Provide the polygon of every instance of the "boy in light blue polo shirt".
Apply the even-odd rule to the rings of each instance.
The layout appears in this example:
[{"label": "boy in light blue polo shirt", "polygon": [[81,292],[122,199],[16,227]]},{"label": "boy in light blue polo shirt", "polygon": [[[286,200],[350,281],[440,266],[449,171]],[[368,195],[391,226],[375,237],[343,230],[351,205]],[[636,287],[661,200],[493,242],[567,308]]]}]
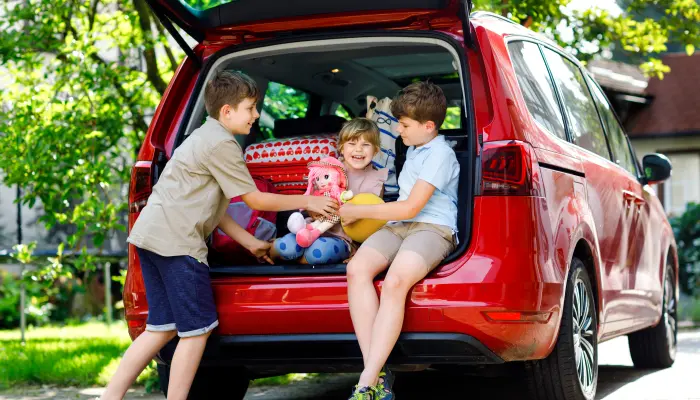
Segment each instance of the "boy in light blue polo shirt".
[{"label": "boy in light blue polo shirt", "polygon": [[[399,201],[408,200],[412,190],[418,181],[423,180],[436,188],[423,208],[416,217],[404,221],[404,224],[412,221],[446,226],[456,233],[457,203],[458,180],[460,169],[455,153],[446,141],[444,136],[438,135],[429,142],[423,145],[409,148],[407,154],[407,158],[399,178]],[[396,224],[391,221],[390,226]]]},{"label": "boy in light blue polo shirt", "polygon": [[[359,400],[393,399],[392,385],[393,379],[389,370],[383,367],[399,336],[403,322],[406,297],[411,288],[437,266],[454,249],[457,215],[459,165],[454,152],[438,132],[446,114],[446,99],[439,86],[426,82],[416,82],[404,88],[391,104],[392,114],[399,119],[398,131],[403,141],[409,148],[406,161],[398,179],[400,197],[396,202],[376,205],[344,205],[338,212],[346,225],[358,219],[367,218],[392,221],[365,241],[347,266],[348,298],[351,317],[363,356],[364,369],[350,399]],[[374,278],[389,266],[382,288],[380,303],[373,283]]]}]

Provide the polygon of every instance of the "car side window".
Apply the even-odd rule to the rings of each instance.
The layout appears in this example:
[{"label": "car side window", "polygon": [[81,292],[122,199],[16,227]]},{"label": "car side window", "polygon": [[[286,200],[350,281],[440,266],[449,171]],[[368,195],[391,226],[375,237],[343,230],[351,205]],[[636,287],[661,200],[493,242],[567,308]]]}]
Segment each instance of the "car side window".
[{"label": "car side window", "polygon": [[620,125],[605,95],[598,85],[593,82],[589,79],[589,84],[606,130],[612,152],[612,161],[616,163],[627,170],[631,173],[636,176],[637,172],[633,155],[631,153],[623,129]]},{"label": "car side window", "polygon": [[568,120],[572,138],[575,144],[607,159],[610,157],[605,135],[599,116],[581,70],[573,63],[552,50],[543,48],[546,60],[559,91],[565,112]]},{"label": "car side window", "polygon": [[556,97],[552,81],[537,44],[524,41],[515,41],[508,44],[509,51],[519,86],[528,109],[534,119],[553,134],[565,140],[566,136],[562,115]]},{"label": "car side window", "polygon": [[352,118],[351,114],[348,110],[344,105],[337,103],[333,102],[331,109],[332,111],[333,109],[332,114],[343,118],[347,120],[353,119]]},{"label": "car side window", "polygon": [[304,91],[279,83],[270,81],[268,85],[263,101],[263,105],[259,123],[261,131],[266,138],[273,138],[274,121],[278,119],[301,118],[305,117],[309,105],[310,95]]}]

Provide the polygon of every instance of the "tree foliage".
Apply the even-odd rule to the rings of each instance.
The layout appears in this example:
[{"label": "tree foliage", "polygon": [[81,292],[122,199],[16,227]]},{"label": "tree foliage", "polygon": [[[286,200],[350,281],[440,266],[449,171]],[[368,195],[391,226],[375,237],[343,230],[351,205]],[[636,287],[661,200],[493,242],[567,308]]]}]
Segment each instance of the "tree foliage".
[{"label": "tree foliage", "polygon": [[82,253],[85,268],[91,265],[86,250],[91,247],[101,249],[107,237],[117,230],[124,230],[125,190],[134,156],[147,130],[146,118],[154,109],[181,57],[180,53],[171,49],[166,38],[144,0],[70,0],[63,2],[47,0],[5,1],[0,7],[0,68],[3,72],[3,89],[0,95],[0,164],[6,185],[21,185],[23,203],[33,207],[38,201],[45,210],[40,220],[49,229],[58,225],[68,225],[71,232],[64,240],[69,251]]},{"label": "tree foliage", "polygon": [[621,0],[617,2],[623,12],[618,14],[596,7],[584,10],[570,9],[571,0],[525,0],[521,1],[497,0],[475,0],[475,8],[496,12],[534,30],[544,32],[583,61],[587,61],[600,52],[613,46],[640,62],[642,70],[648,75],[661,77],[670,70],[660,60],[660,54],[666,51],[669,43],[678,43],[691,55],[700,44],[700,6],[696,0]]},{"label": "tree foliage", "polygon": [[679,286],[682,291],[689,294],[700,294],[700,204],[694,203],[689,203],[686,207],[686,211],[681,215],[672,219],[671,221],[678,246],[677,251],[679,266]]}]

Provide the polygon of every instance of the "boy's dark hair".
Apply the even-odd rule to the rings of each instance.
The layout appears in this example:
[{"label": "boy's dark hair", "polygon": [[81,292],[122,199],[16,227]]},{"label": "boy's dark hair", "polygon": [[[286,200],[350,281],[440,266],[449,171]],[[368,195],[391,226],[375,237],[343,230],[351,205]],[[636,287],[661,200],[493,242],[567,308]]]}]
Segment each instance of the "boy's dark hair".
[{"label": "boy's dark hair", "polygon": [[212,118],[219,119],[220,108],[227,104],[235,109],[244,99],[251,98],[259,98],[259,92],[255,81],[244,73],[227,71],[219,71],[215,75],[206,85],[204,95],[205,108],[207,112]]},{"label": "boy's dark hair", "polygon": [[445,95],[440,87],[432,83],[419,81],[411,84],[402,89],[393,100],[390,107],[391,111],[395,118],[407,117],[422,123],[429,121],[433,121],[436,126],[436,130],[440,128],[446,116],[447,103]]}]

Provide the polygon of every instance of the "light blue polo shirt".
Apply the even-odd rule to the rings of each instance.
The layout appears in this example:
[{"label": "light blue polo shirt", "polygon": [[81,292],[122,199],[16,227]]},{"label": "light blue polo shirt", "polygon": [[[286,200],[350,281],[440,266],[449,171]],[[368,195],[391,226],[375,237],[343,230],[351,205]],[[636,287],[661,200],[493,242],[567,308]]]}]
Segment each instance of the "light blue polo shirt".
[{"label": "light blue polo shirt", "polygon": [[406,161],[398,179],[399,189],[399,201],[407,200],[414,185],[420,178],[434,186],[435,190],[425,206],[416,217],[407,221],[423,222],[447,226],[457,233],[458,180],[460,167],[454,152],[442,135],[438,135],[429,142],[419,147],[412,146],[408,148]]}]

